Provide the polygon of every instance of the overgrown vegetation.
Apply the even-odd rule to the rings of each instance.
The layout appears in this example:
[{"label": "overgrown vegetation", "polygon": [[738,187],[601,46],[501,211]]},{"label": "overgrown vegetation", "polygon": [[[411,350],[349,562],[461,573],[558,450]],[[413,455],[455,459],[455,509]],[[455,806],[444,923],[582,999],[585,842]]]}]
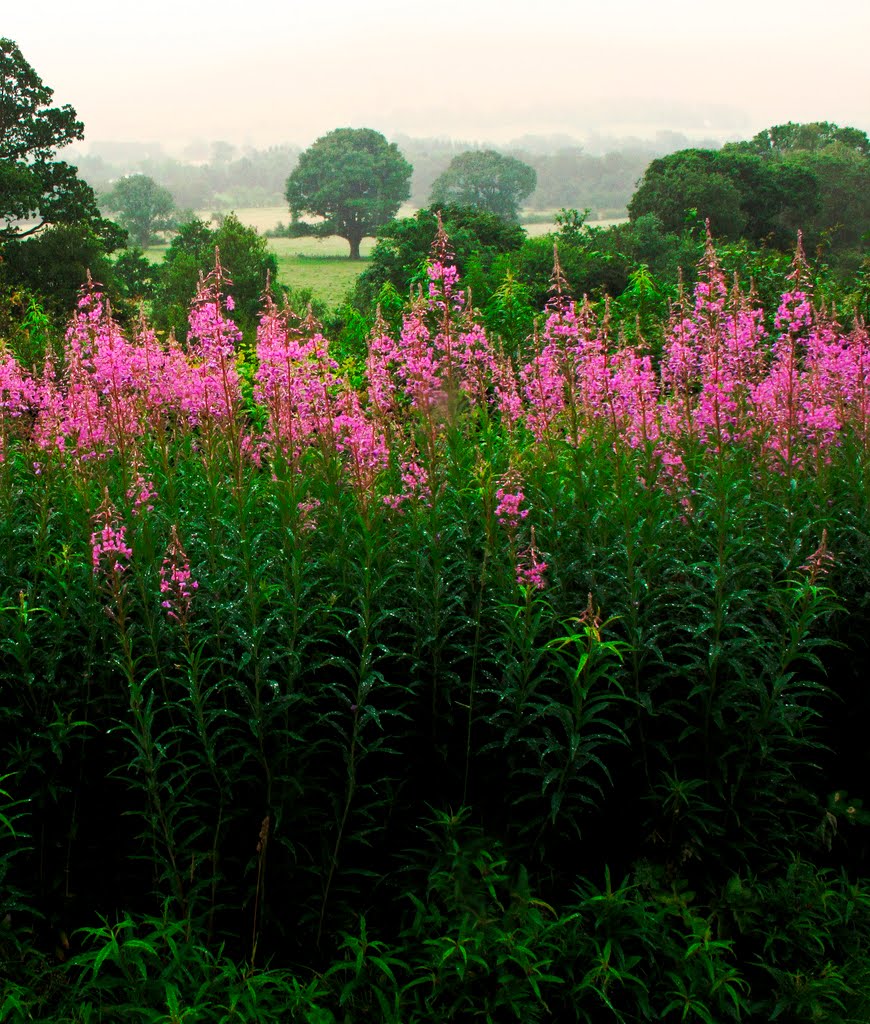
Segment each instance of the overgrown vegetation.
[{"label": "overgrown vegetation", "polygon": [[[9,40],[0,40],[11,117],[0,135],[5,205],[0,336],[0,1022],[396,1022],[866,1022],[870,1017],[866,689],[870,579],[870,349],[864,206],[867,136],[829,124],[780,126],[722,152],[688,151],[650,168],[625,225],[595,229],[578,210],[562,209],[556,235],[538,240],[484,211],[451,207],[388,223],[350,301],[328,311],[274,288],[275,254],[236,218],[182,226],[159,270],[133,248],[108,261],[121,236],[97,217],[93,194],[53,152],[82,129],[71,108],[50,108],[51,96]],[[363,205],[321,210],[300,193],[297,205],[342,222],[352,246],[360,241]],[[147,242],[169,200],[147,186],[153,207],[139,237]],[[783,253],[792,228],[803,223],[813,252]],[[367,193],[373,164],[354,155],[353,189]],[[397,211],[399,193],[380,203],[365,231]],[[716,248],[703,218],[721,218],[726,243]],[[405,195],[408,166],[387,147]],[[350,133],[383,154],[384,139]]]},{"label": "overgrown vegetation", "polygon": [[393,320],[378,318],[362,357],[332,350],[314,317],[299,319],[267,297],[254,347],[242,343],[220,263],[199,287],[184,343],[159,341],[147,325],[122,333],[95,286],[85,290],[65,338],[56,343],[34,307],[1,355],[0,556],[0,954],[4,979],[0,1021],[389,1021],[866,1021],[870,1013],[864,672],[868,621],[870,342],[863,324],[840,323],[817,303],[807,261],[799,251],[773,309],[728,277],[708,240],[695,287],[660,326],[657,352],[569,294],[558,263],[539,331],[520,343],[485,331],[463,293],[445,233],[438,232],[422,289]]}]

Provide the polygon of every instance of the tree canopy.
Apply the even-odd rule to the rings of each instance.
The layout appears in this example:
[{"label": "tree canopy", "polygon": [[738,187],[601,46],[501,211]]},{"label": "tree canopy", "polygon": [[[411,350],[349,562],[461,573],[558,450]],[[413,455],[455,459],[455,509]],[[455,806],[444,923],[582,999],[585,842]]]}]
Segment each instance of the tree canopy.
[{"label": "tree canopy", "polygon": [[409,197],[412,168],[395,145],[387,142],[383,135],[371,129],[339,128],[320,138],[300,156],[298,164],[287,180],[285,195],[294,218],[307,214],[324,218],[317,230],[320,235],[336,234],[350,243],[350,258],[359,259],[361,239],[373,235],[396,214],[402,202]]},{"label": "tree canopy", "polygon": [[83,138],[83,126],[71,105],[51,106],[53,90],[46,86],[12,40],[3,37],[0,41],[0,243],[34,234],[46,225],[89,223],[110,249],[120,242],[119,234],[101,220],[93,189],[78,177],[76,168],[55,158],[56,151],[71,142]]},{"label": "tree canopy", "polygon": [[740,147],[750,149],[763,155],[792,153],[797,151],[818,152],[835,143],[839,143],[863,156],[870,156],[870,141],[865,131],[851,127],[842,127],[830,122],[797,123],[789,122],[785,124],[773,126],[758,133],[748,142],[735,144]]},{"label": "tree canopy", "polygon": [[781,248],[791,247],[800,228],[811,246],[824,240],[839,249],[858,246],[870,227],[870,145],[865,132],[824,122],[803,125],[793,124],[775,126],[759,133],[751,141],[727,144],[721,150],[687,149],[651,162],[628,207],[632,222],[645,215],[656,215],[666,231],[679,233],[689,224],[709,217],[713,233],[720,239],[770,243]]},{"label": "tree canopy", "polygon": [[119,178],[109,192],[102,197],[101,203],[106,210],[117,215],[118,222],[127,230],[132,241],[144,247],[152,243],[159,232],[169,230],[174,226],[173,213],[175,209],[175,202],[171,192],[158,184],[149,176],[138,173]]},{"label": "tree canopy", "polygon": [[430,200],[432,205],[449,204],[459,206],[468,206],[487,211],[512,222],[518,222],[520,203],[534,191],[537,179],[535,170],[516,158],[503,155],[493,150],[471,150],[457,155],[433,184]]}]

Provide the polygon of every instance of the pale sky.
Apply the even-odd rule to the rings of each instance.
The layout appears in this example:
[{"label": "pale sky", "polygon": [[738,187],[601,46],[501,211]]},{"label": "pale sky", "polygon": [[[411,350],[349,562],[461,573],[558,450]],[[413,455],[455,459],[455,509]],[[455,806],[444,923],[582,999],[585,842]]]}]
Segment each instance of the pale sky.
[{"label": "pale sky", "polygon": [[648,134],[664,128],[700,136],[747,137],[770,125],[790,121],[826,120],[870,130],[870,0],[603,0],[308,0],[209,1],[173,0],[46,0],[30,5],[3,0],[0,34],[13,39],[60,103],[71,102],[85,126],[85,141],[159,141],[173,148],[199,138],[260,146],[290,142],[305,146],[334,127],[374,127],[387,135],[446,136],[469,141],[505,142],[523,134]]}]

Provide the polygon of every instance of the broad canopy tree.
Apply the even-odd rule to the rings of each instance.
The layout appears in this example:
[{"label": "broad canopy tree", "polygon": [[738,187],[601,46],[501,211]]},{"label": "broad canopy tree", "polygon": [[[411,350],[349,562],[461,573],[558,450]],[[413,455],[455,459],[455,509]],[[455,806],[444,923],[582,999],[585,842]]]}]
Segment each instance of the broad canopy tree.
[{"label": "broad canopy tree", "polygon": [[445,205],[466,206],[489,212],[513,223],[518,222],[520,204],[535,190],[537,179],[535,170],[518,159],[490,150],[471,150],[457,155],[433,184],[430,200],[431,205]]},{"label": "broad canopy tree", "polygon": [[394,217],[403,201],[409,197],[412,168],[395,145],[387,142],[383,135],[371,129],[339,128],[320,138],[300,156],[298,164],[287,180],[285,195],[294,218],[307,213],[324,219],[316,228],[319,235],[335,234],[349,241],[351,259],[359,259],[361,239],[375,235],[378,229]]},{"label": "broad canopy tree", "polygon": [[649,215],[656,215],[665,231],[679,233],[689,224],[709,217],[714,235],[725,240],[747,239],[755,244],[766,243],[790,249],[800,228],[811,247],[826,238],[839,248],[858,247],[870,227],[870,142],[863,131],[826,122],[772,126],[746,142],[728,143],[720,150],[689,149],[679,151],[651,162],[627,208],[632,222]]},{"label": "broad canopy tree", "polygon": [[175,202],[171,192],[158,184],[146,174],[136,173],[118,179],[110,191],[102,197],[101,204],[108,212],[116,214],[118,221],[128,232],[132,241],[146,248],[156,237],[158,233],[172,229],[176,225],[173,216],[175,209]]},{"label": "broad canopy tree", "polygon": [[101,219],[93,190],[79,178],[75,167],[55,159],[56,151],[71,142],[83,138],[83,125],[70,105],[52,106],[53,90],[46,86],[24,57],[16,43],[6,38],[0,38],[0,244],[32,235],[47,225],[72,225],[87,222],[110,250],[120,244],[122,233]]}]

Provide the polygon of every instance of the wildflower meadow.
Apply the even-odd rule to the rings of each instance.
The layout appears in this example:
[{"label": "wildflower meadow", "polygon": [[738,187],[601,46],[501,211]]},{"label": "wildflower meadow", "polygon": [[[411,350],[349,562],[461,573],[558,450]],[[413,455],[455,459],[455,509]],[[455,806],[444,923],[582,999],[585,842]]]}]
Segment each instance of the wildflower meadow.
[{"label": "wildflower meadow", "polygon": [[483,328],[439,230],[428,266],[428,285],[409,296],[397,330],[379,316],[363,353],[335,350],[318,321],[265,298],[256,338],[243,336],[233,320],[233,290],[218,257],[191,306],[187,340],[157,335],[146,319],[122,331],[96,281],[86,286],[61,344],[0,349],[0,953],[0,1021],[246,1022],[617,1021],[870,1021],[870,814],[866,813],[870,562],[870,336],[861,320],[843,324],[816,296],[800,246],[776,308],[764,308],[749,282],[725,278],[710,237],[694,289],[683,291],[653,340],[568,291],[556,257],[549,302],[524,344],[509,345]]}]

